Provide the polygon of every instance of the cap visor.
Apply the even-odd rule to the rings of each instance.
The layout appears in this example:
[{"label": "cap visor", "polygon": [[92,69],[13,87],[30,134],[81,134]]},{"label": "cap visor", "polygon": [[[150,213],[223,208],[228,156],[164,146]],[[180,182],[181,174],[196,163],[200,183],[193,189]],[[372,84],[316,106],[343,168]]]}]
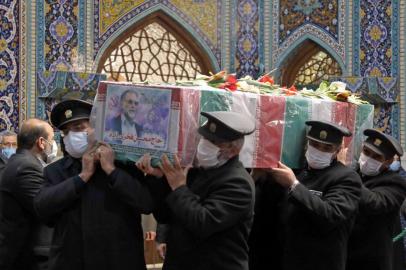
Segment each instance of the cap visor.
[{"label": "cap visor", "polygon": [[201,127],[198,129],[198,133],[206,139],[213,142],[227,142],[227,140],[222,138],[220,138],[216,136],[212,133],[208,131],[205,128]]},{"label": "cap visor", "polygon": [[366,147],[377,154],[381,155],[385,157],[385,154],[375,146],[373,144],[366,142],[364,142],[364,146]]},{"label": "cap visor", "polygon": [[79,117],[70,119],[60,124],[59,127],[56,128],[60,129],[64,128],[65,125],[78,120],[90,119],[90,116],[82,116],[84,117]]},{"label": "cap visor", "polygon": [[311,136],[307,136],[309,135],[305,136],[309,139],[310,139],[317,142],[326,144],[331,145],[335,145],[335,143],[328,142],[321,140],[317,138],[315,138]]}]

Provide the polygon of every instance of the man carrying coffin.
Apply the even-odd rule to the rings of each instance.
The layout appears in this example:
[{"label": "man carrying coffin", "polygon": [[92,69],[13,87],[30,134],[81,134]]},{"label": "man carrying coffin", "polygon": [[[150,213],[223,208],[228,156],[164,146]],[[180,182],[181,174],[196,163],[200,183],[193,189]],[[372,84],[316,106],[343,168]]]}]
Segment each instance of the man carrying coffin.
[{"label": "man carrying coffin", "polygon": [[144,258],[143,237],[140,213],[151,213],[153,204],[142,173],[133,166],[129,167],[114,162],[114,153],[109,145],[102,143],[95,144],[91,138],[92,130],[89,124],[89,117],[92,108],[91,104],[78,100],[66,100],[56,105],[52,110],[50,119],[53,125],[62,131],[63,141],[67,153],[65,157],[46,167],[44,173],[45,183],[35,200],[35,206],[39,216],[55,227],[49,263],[49,270],[109,270],[116,269],[123,270],[146,269]]},{"label": "man carrying coffin", "polygon": [[355,225],[350,237],[347,270],[363,269],[374,270],[381,270],[392,269],[393,265],[393,244],[392,239],[397,233],[395,230],[395,224],[399,222],[399,210],[406,196],[406,184],[404,179],[396,172],[389,170],[389,168],[394,159],[395,155],[403,156],[403,151],[401,145],[396,139],[377,130],[372,129],[368,129],[363,132],[367,138],[362,147],[362,152],[359,159],[360,171],[363,185],[361,199]]},{"label": "man carrying coffin", "polygon": [[167,182],[169,191],[164,199],[165,203],[163,208],[155,214],[159,222],[168,224],[168,230],[166,239],[167,249],[163,270],[202,270],[213,269],[248,270],[248,237],[252,223],[254,202],[254,186],[251,178],[239,160],[239,154],[244,143],[244,136],[251,133],[255,130],[254,122],[242,114],[231,112],[201,112],[209,120],[197,130],[202,136],[198,145],[196,159],[199,167],[188,170],[181,168],[179,161],[175,156],[175,162],[171,163],[166,156],[162,156],[160,169],[152,169],[147,155],[136,165],[146,173],[165,178],[161,180]]},{"label": "man carrying coffin", "polygon": [[263,269],[267,268],[278,270],[345,270],[348,238],[356,215],[361,188],[361,181],[356,172],[337,161],[337,156],[340,150],[344,136],[351,136],[351,132],[346,128],[329,122],[317,121],[307,121],[310,128],[307,134],[308,142],[306,153],[307,167],[296,176],[290,168],[279,162],[278,168],[271,169],[259,179],[256,180],[257,192],[257,203],[255,207],[255,217],[252,234],[250,239],[251,257],[251,270]]}]

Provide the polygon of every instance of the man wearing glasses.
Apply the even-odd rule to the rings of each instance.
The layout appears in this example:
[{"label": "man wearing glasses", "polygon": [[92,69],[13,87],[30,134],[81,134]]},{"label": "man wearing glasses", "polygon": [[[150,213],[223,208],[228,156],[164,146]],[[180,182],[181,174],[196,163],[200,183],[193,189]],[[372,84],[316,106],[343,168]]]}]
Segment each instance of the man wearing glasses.
[{"label": "man wearing glasses", "polygon": [[115,133],[118,139],[111,143],[120,143],[126,145],[137,145],[137,138],[142,137],[142,126],[136,122],[136,117],[138,112],[139,100],[139,94],[135,91],[130,89],[124,92],[123,93],[120,98],[121,113],[106,123],[106,131]]}]

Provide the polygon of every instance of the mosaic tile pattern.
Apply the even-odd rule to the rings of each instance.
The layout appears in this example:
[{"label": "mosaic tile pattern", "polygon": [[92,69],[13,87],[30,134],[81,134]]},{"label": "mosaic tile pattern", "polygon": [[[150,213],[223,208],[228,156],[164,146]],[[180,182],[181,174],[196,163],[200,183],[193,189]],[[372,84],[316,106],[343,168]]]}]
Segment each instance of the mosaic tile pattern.
[{"label": "mosaic tile pattern", "polygon": [[50,0],[45,0],[44,12],[45,14],[45,44],[43,44],[44,56],[44,69],[52,71],[61,70],[72,70],[72,60],[77,57],[78,49],[78,42],[77,33],[79,5],[78,4],[78,0],[62,0],[58,1]]},{"label": "mosaic tile pattern", "polygon": [[340,0],[331,1],[323,0],[302,0],[298,1],[282,0],[280,1],[273,1],[272,14],[273,21],[272,28],[273,35],[272,44],[272,55],[274,67],[283,61],[282,57],[287,55],[296,48],[297,43],[304,38],[312,38],[318,42],[322,42],[324,46],[330,54],[338,56],[343,63],[345,60],[345,45],[346,33],[345,29],[346,13],[346,0]]},{"label": "mosaic tile pattern", "polygon": [[339,22],[338,18],[339,14],[338,1],[322,0],[302,0],[296,1],[282,0],[280,2],[279,19],[280,21],[279,26],[280,34],[279,42],[280,44],[286,40],[295,30],[306,24],[311,24],[316,26],[324,31],[338,41],[339,30],[338,27]]},{"label": "mosaic tile pattern", "polygon": [[374,128],[375,128],[387,134],[392,135],[392,114],[393,106],[386,104],[387,105],[383,105],[375,106],[374,119]]},{"label": "mosaic tile pattern", "polygon": [[237,10],[237,22],[238,26],[236,50],[237,76],[238,77],[242,77],[249,75],[253,77],[257,77],[259,72],[258,63],[259,58],[258,57],[258,17],[259,10],[258,1],[250,0],[242,0],[238,1]]},{"label": "mosaic tile pattern", "polygon": [[393,53],[392,42],[392,35],[391,31],[392,25],[392,14],[393,8],[391,0],[387,1],[377,1],[365,0],[360,2],[360,8],[359,13],[361,32],[359,57],[360,59],[360,72],[361,76],[371,76],[382,77],[391,76],[392,66],[391,67]]},{"label": "mosaic tile pattern", "polygon": [[44,72],[39,72],[37,82],[38,98],[42,101],[44,108],[44,117],[48,119],[52,105],[62,100],[71,99],[80,99],[92,102],[95,96],[98,85],[101,80],[105,80],[106,76],[101,74],[57,71],[58,72],[46,71]]},{"label": "mosaic tile pattern", "polygon": [[[101,0],[94,0],[94,17],[95,21],[94,40],[94,56],[96,56],[100,49],[106,41],[111,36],[126,23],[140,14],[147,11],[152,8],[161,5],[166,6],[169,10],[177,15],[196,31],[200,38],[206,42],[219,62],[221,58],[221,16],[222,0],[201,0],[203,1],[189,0],[184,1],[176,0],[125,1]],[[105,7],[110,7],[110,12],[106,12]]]},{"label": "mosaic tile pattern", "polygon": [[20,47],[19,44],[20,41],[19,36],[19,1],[17,0],[0,1],[0,130],[18,130],[19,104],[19,52]]}]

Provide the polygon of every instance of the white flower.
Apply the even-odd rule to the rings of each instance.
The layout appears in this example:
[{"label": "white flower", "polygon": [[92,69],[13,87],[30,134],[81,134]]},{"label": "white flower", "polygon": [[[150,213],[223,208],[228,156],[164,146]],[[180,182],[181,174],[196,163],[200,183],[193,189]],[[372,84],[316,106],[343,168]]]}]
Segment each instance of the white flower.
[{"label": "white flower", "polygon": [[336,89],[336,91],[341,92],[345,91],[346,89],[346,83],[340,81],[336,81],[331,83],[329,88],[332,89]]}]

